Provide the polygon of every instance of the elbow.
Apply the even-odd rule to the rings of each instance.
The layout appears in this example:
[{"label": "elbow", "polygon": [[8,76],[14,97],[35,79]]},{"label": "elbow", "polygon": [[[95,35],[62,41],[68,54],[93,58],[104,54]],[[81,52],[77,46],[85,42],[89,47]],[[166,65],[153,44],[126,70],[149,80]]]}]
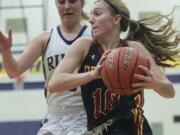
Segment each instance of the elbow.
[{"label": "elbow", "polygon": [[63,92],[64,91],[62,87],[53,85],[54,84],[49,83],[47,87],[48,92],[50,93]]},{"label": "elbow", "polygon": [[170,84],[169,84],[171,88],[170,87],[171,91],[169,95],[169,98],[174,98],[175,96],[175,90],[172,83],[170,81]]},{"label": "elbow", "polygon": [[175,97],[175,93],[171,93],[173,94],[170,94],[166,96],[163,97],[167,98],[174,98]]},{"label": "elbow", "polygon": [[175,96],[175,91],[174,88],[169,96],[169,98],[174,98]]},{"label": "elbow", "polygon": [[8,77],[11,79],[15,79],[15,76],[9,75],[8,73]]},{"label": "elbow", "polygon": [[167,94],[167,98],[174,98],[175,96],[175,90],[172,83],[169,83],[169,92],[168,93],[170,94]]},{"label": "elbow", "polygon": [[175,96],[175,90],[172,83],[170,81],[166,81],[162,84],[164,85],[160,85],[162,86],[160,87],[159,88],[155,90],[159,95],[165,98],[174,98]]},{"label": "elbow", "polygon": [[20,76],[21,74],[20,73],[12,72],[11,73],[7,72],[7,74],[10,79],[14,79]]},{"label": "elbow", "polygon": [[11,79],[16,79],[14,78],[18,77],[18,75],[10,74],[8,74],[8,77]]},{"label": "elbow", "polygon": [[48,83],[47,88],[48,92],[51,93],[62,92],[66,91],[69,87],[69,85],[67,84],[65,79],[63,79],[64,76],[62,75],[64,74],[60,75],[59,76],[63,77],[58,79],[57,78],[52,76]]},{"label": "elbow", "polygon": [[54,93],[58,91],[53,87],[48,85],[47,89],[49,93]]},{"label": "elbow", "polygon": [[48,86],[47,89],[49,93],[55,93],[60,92],[62,91],[58,88],[53,86]]}]

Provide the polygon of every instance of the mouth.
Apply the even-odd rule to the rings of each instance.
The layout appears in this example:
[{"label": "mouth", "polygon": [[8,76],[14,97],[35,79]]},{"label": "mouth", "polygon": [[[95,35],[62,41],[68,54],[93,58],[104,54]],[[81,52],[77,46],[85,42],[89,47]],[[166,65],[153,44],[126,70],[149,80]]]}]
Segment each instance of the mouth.
[{"label": "mouth", "polygon": [[63,16],[71,16],[75,14],[72,13],[64,13]]},{"label": "mouth", "polygon": [[92,31],[94,32],[97,31],[98,28],[96,27],[92,27]]},{"label": "mouth", "polygon": [[97,26],[92,26],[92,30],[98,29],[97,28]]}]

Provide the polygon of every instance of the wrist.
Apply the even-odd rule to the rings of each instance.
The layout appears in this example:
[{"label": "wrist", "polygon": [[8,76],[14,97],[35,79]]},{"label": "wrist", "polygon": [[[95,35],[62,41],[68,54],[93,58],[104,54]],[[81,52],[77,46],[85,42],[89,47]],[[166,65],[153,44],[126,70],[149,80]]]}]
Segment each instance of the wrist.
[{"label": "wrist", "polygon": [[169,80],[162,80],[157,83],[155,88],[153,89],[156,91],[158,91],[166,89],[171,83]]},{"label": "wrist", "polygon": [[98,78],[94,70],[93,70],[89,72],[89,77],[93,80]]},{"label": "wrist", "polygon": [[162,96],[167,98],[171,98],[175,96],[175,91],[172,83],[170,82],[172,81],[166,80],[162,81],[156,85],[158,86],[153,90],[155,91],[161,95]]},{"label": "wrist", "polygon": [[4,49],[2,52],[2,55],[7,55],[11,54],[11,52],[10,48],[6,48],[8,49]]}]

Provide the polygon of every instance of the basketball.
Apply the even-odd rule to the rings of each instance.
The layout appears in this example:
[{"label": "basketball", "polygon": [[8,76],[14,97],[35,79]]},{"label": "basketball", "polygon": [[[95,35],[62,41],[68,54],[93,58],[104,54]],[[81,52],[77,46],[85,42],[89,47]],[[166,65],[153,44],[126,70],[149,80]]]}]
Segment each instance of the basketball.
[{"label": "basketball", "polygon": [[132,84],[135,83],[141,82],[142,81],[134,77],[134,74],[137,74],[146,75],[142,70],[137,67],[140,65],[142,65],[149,68],[149,64],[147,59],[143,57],[134,49],[130,47],[119,47],[121,48],[116,48],[112,50],[111,51],[107,56],[106,58],[102,64],[102,68],[101,73],[102,79],[106,86],[108,88],[114,92],[115,93],[122,95],[128,95],[132,94],[133,91]]}]

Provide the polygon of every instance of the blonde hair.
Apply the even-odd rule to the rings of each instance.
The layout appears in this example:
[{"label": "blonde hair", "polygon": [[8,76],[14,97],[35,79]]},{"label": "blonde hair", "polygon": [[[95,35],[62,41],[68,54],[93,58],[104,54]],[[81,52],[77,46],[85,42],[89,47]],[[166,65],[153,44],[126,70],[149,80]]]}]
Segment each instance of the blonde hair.
[{"label": "blonde hair", "polygon": [[[142,19],[138,21],[133,20],[130,18],[130,14],[129,10],[126,5],[122,0],[99,0],[96,2],[106,2],[113,16],[114,15],[121,15],[120,30],[120,32],[124,32],[128,30],[128,34],[127,38],[128,40],[132,40],[140,42],[146,47],[153,57],[157,65],[164,67],[173,67],[177,65],[175,64],[165,62],[168,60],[175,62],[177,57],[178,58],[179,58],[180,50],[177,49],[179,42],[180,44],[180,39],[179,34],[178,32],[174,30],[172,26],[173,18],[171,17],[172,13],[168,15],[158,15]],[[152,26],[157,23],[161,22],[165,22],[163,24],[155,29]]]}]

